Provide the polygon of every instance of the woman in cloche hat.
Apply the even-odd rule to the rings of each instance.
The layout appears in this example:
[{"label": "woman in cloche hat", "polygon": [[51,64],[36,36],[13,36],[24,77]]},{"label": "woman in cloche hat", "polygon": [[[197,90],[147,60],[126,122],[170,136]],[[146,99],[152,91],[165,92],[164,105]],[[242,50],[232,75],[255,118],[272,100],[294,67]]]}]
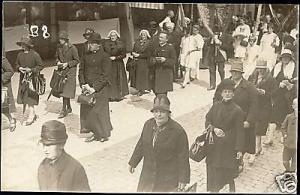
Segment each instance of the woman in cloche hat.
[{"label": "woman in cloche hat", "polygon": [[85,171],[81,163],[65,152],[64,148],[66,141],[68,137],[65,125],[61,122],[54,120],[46,121],[42,126],[40,143],[43,145],[43,149],[45,154],[45,158],[40,164],[38,170],[38,177],[39,189],[42,191],[62,191],[79,192],[77,191],[89,192],[90,189],[87,176]]},{"label": "woman in cloche hat", "polygon": [[58,67],[58,69],[63,71],[67,76],[67,80],[64,86],[63,91],[60,95],[63,99],[63,106],[58,117],[59,118],[63,118],[67,116],[68,114],[72,112],[71,104],[70,103],[70,99],[74,99],[75,98],[76,86],[76,80],[77,66],[80,62],[77,48],[69,42],[69,40],[68,35],[66,31],[61,31],[59,34],[59,44],[56,53],[56,63]]},{"label": "woman in cloche hat", "polygon": [[242,158],[242,151],[244,150],[245,134],[245,129],[243,129],[244,117],[244,113],[238,105],[233,100],[235,88],[235,83],[230,79],[224,79],[218,86],[222,97],[221,101],[215,102],[207,114],[205,124],[207,131],[213,131],[214,148],[206,153],[207,177],[207,191],[212,192],[217,192],[222,189],[225,185],[229,184],[229,192],[235,192],[235,184],[234,180],[237,176],[238,165],[237,160]]},{"label": "woman in cloche hat", "polygon": [[18,53],[16,61],[17,70],[20,72],[20,77],[17,101],[18,104],[23,104],[23,111],[24,113],[27,105],[28,107],[29,114],[25,124],[27,126],[32,124],[37,119],[37,115],[35,113],[34,106],[39,104],[39,96],[35,88],[35,81],[34,77],[37,77],[39,73],[43,68],[43,64],[42,60],[40,56],[37,52],[33,50],[33,45],[32,40],[28,37],[22,37],[21,40],[16,43],[18,45],[22,48],[22,51]]},{"label": "woman in cloche hat", "polygon": [[271,122],[269,126],[270,135],[269,139],[264,143],[267,145],[271,145],[273,142],[273,133],[277,127],[279,128],[286,116],[288,114],[292,112],[292,102],[295,97],[297,97],[297,72],[295,62],[292,55],[292,51],[288,49],[283,49],[281,53],[280,61],[275,66],[271,73],[276,80],[277,85],[278,89],[273,97],[273,110],[271,118]]},{"label": "woman in cloche hat", "polygon": [[153,107],[151,111],[153,113],[154,117],[148,120],[144,125],[141,136],[137,144],[129,162],[129,169],[130,173],[134,173],[136,167],[144,157],[144,160],[137,191],[140,192],[173,192],[179,190],[183,190],[186,184],[190,182],[189,146],[186,133],[182,126],[175,121],[170,116],[170,102],[167,96],[163,94],[160,94],[155,97]]}]

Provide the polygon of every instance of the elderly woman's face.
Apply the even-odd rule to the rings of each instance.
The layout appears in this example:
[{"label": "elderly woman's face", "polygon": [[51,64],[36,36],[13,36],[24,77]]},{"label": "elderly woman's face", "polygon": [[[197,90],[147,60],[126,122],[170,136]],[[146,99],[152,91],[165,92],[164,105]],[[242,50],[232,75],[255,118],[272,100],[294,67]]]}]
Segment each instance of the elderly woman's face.
[{"label": "elderly woman's face", "polygon": [[146,38],[147,40],[147,36],[146,32],[141,32],[141,36],[140,34],[141,39],[145,40]]},{"label": "elderly woman's face", "polygon": [[110,36],[111,41],[116,41],[118,37],[116,33],[114,32],[112,32]]},{"label": "elderly woman's face", "polygon": [[49,160],[54,160],[58,158],[61,154],[63,150],[63,145],[47,145],[43,144],[43,150],[46,158],[51,159]]},{"label": "elderly woman's face", "polygon": [[167,31],[169,32],[173,32],[173,28],[174,29],[172,25],[171,24],[167,24],[166,27]]},{"label": "elderly woman's face", "polygon": [[229,100],[233,98],[234,94],[233,90],[229,89],[225,89],[221,91],[223,92],[221,94],[222,98],[226,101],[227,100]]},{"label": "elderly woman's face", "polygon": [[158,110],[155,110],[153,111],[154,117],[155,120],[157,125],[160,126],[164,125],[168,120],[169,118],[170,113],[167,111],[156,109]]}]

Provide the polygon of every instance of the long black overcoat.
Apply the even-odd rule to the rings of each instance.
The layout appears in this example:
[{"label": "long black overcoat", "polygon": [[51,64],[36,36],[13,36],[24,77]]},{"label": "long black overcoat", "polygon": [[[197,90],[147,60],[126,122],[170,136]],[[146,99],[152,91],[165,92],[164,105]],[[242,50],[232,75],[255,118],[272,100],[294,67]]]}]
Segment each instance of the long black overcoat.
[{"label": "long black overcoat", "polygon": [[176,191],[179,182],[185,183],[189,183],[190,179],[189,149],[188,141],[186,133],[182,126],[170,118],[165,126],[166,128],[158,137],[154,148],[152,144],[153,132],[156,125],[154,118],[153,118],[145,122],[141,136],[136,146],[129,163],[129,166],[136,167],[143,158],[143,166],[138,186],[138,192],[169,192]]}]

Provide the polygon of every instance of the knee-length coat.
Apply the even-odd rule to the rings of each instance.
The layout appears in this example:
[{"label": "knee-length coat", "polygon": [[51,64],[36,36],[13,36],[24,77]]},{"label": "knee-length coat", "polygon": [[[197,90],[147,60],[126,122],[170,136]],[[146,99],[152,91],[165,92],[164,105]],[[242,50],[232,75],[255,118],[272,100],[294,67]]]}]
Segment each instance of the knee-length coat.
[{"label": "knee-length coat", "polygon": [[112,56],[116,57],[116,59],[112,61],[112,65],[110,75],[110,80],[111,84],[109,87],[109,95],[111,99],[120,99],[129,94],[129,90],[128,86],[127,77],[123,60],[126,56],[126,49],[124,43],[120,40],[119,39],[115,41],[108,40],[104,42],[104,51],[110,55],[112,58]]},{"label": "knee-length coat", "polygon": [[237,166],[236,153],[239,151],[243,151],[245,142],[245,129],[243,128],[244,114],[240,107],[236,105],[233,101],[227,102],[219,101],[214,103],[212,107],[209,111],[206,116],[206,126],[211,125],[224,131],[225,135],[224,137],[217,137],[213,135],[214,140],[214,144],[210,146],[206,156],[207,172],[207,191],[217,191],[234,179],[237,175]]},{"label": "knee-length coat", "polygon": [[184,183],[189,183],[190,181],[189,147],[186,133],[180,124],[171,119],[165,124],[165,128],[158,137],[156,142],[153,147],[152,142],[154,130],[157,124],[153,118],[145,122],[141,136],[136,146],[129,162],[130,166],[135,168],[143,158],[143,166],[139,181],[138,188],[138,192],[172,192],[176,191],[179,182]]},{"label": "knee-length coat", "polygon": [[[251,83],[243,78],[242,79],[238,86],[235,88],[233,100],[242,110],[244,113],[244,121],[245,121],[249,122],[250,126],[249,128],[245,129],[246,134],[245,137],[245,142],[244,147],[245,145],[243,152],[248,152],[246,153],[254,154],[255,152],[255,129],[254,129],[257,118],[258,109],[257,106],[257,92],[255,86]],[[214,96],[214,102],[222,100],[221,94],[221,90],[220,85],[218,85]]]},{"label": "knee-length coat", "polygon": [[80,61],[78,52],[77,48],[73,45],[69,43],[67,43],[67,44],[63,46],[59,45],[56,52],[56,62],[60,61],[62,63],[68,63],[68,67],[63,71],[68,72],[66,73],[67,77],[67,81],[65,84],[63,91],[60,95],[62,97],[73,99],[75,98],[76,88],[76,81],[77,65],[78,65]]},{"label": "knee-length coat", "polygon": [[275,80],[270,73],[267,73],[259,82],[258,77],[258,72],[254,70],[254,73],[250,76],[248,80],[254,84],[257,89],[261,89],[265,90],[265,94],[258,94],[257,99],[257,106],[258,110],[257,115],[257,120],[255,125],[255,129],[256,135],[261,136],[267,135],[266,134],[266,132],[268,127],[269,121],[270,123],[273,108],[272,106],[272,102],[271,98],[278,87]]},{"label": "knee-length coat", "polygon": [[44,159],[39,166],[38,171],[38,177],[39,189],[42,191],[53,191],[60,192],[64,191],[73,192],[90,192],[90,188],[87,176],[85,171],[82,165],[75,159],[64,151],[63,152],[56,162],[52,163],[48,158]]},{"label": "knee-length coat", "polygon": [[[176,52],[173,45],[170,44],[166,44],[162,46],[158,45],[153,51],[150,58],[150,63],[154,68],[154,85],[153,89],[155,93],[165,93],[169,91],[173,91],[173,71],[176,61],[177,57],[176,56]],[[162,63],[156,61],[155,57],[165,57],[166,61]]]},{"label": "knee-length coat", "polygon": [[14,73],[14,71],[11,65],[8,60],[4,57],[2,57],[2,86],[8,88],[7,94],[8,96],[8,100],[9,112],[14,112],[16,110],[14,97],[13,94],[11,83],[11,79]]},{"label": "knee-length coat", "polygon": [[[16,67],[18,71],[20,67],[29,68],[30,68],[32,72],[32,77],[36,77],[43,68],[42,60],[39,54],[35,51],[31,49],[26,53],[22,51],[18,53],[16,61]],[[17,102],[19,104],[27,104],[31,106],[36,105],[38,105],[39,101],[39,96],[37,93],[29,94],[29,90],[24,88],[22,84],[22,81],[25,75],[26,74],[20,73],[19,87],[18,91]]]},{"label": "knee-length coat", "polygon": [[149,62],[150,52],[150,40],[143,41],[141,40],[137,40],[134,45],[133,50],[133,52],[135,52],[139,54],[140,55],[136,58],[133,59],[135,59],[136,71],[136,81],[135,86],[137,90],[147,90],[151,89],[150,80],[150,72],[149,68],[150,64]]},{"label": "knee-length coat", "polygon": [[80,86],[87,84],[92,87],[97,91],[94,94],[96,99],[96,103],[92,108],[88,105],[81,105],[80,110],[80,116],[81,126],[93,132],[97,138],[106,137],[110,137],[110,132],[112,129],[112,125],[110,120],[109,105],[109,94],[108,90],[109,80],[109,75],[111,67],[111,61],[108,54],[101,49],[96,52],[89,52],[84,54],[81,60],[79,68],[79,80]]}]

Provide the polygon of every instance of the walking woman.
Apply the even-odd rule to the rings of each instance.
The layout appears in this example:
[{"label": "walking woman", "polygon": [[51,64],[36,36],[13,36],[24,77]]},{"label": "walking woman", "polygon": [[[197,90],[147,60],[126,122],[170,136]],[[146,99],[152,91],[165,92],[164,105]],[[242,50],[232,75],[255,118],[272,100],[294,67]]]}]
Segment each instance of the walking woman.
[{"label": "walking woman", "polygon": [[141,30],[139,35],[139,39],[135,42],[132,54],[135,60],[136,64],[136,88],[138,91],[138,96],[144,95],[145,91],[145,90],[149,90],[151,89],[150,80],[149,59],[150,55],[150,39],[151,37],[148,31],[149,30]]},{"label": "walking woman", "polygon": [[111,61],[108,54],[104,52],[101,48],[101,36],[97,33],[91,34],[89,39],[90,43],[90,52],[84,54],[79,67],[79,81],[83,92],[87,91],[89,94],[93,94],[96,100],[95,105],[91,106],[92,105],[81,104],[80,109],[81,132],[86,132],[93,131],[93,136],[86,139],[86,142],[99,141],[103,142],[108,140],[112,127],[110,120],[108,93],[109,75],[110,70],[111,66]]},{"label": "walking woman", "polygon": [[213,144],[208,145],[209,149],[206,156],[207,174],[207,191],[212,192],[218,192],[227,184],[229,184],[229,192],[235,192],[235,184],[234,179],[238,174],[238,164],[237,159],[242,158],[242,152],[244,147],[245,131],[243,127],[244,113],[241,109],[232,99],[234,95],[234,90],[235,83],[230,79],[224,79],[218,87],[221,93],[222,100],[214,103],[212,107],[207,114],[205,123],[208,130],[213,132]]},{"label": "walking woman", "polygon": [[33,45],[31,39],[28,37],[21,37],[21,41],[17,42],[17,45],[21,46],[23,51],[17,54],[16,65],[17,69],[20,73],[20,77],[18,93],[17,102],[19,104],[23,104],[23,108],[28,107],[29,115],[26,121],[25,125],[27,126],[32,124],[36,121],[37,117],[35,113],[34,106],[39,104],[39,96],[35,89],[35,81],[34,77],[37,77],[39,73],[43,68],[42,60],[40,56],[37,52],[33,50]]},{"label": "walking woman", "polygon": [[[2,53],[2,83],[1,81],[2,87],[2,92],[5,88],[5,92],[7,96],[7,98],[6,98],[2,95],[2,112],[8,119],[10,123],[9,128],[9,129],[11,132],[15,130],[16,126],[16,119],[12,117],[11,113],[15,112],[16,110],[15,103],[13,95],[11,83],[11,79],[14,73],[14,71],[11,65],[8,61],[4,56]],[[7,100],[4,103],[3,101]]]},{"label": "walking woman", "polygon": [[129,162],[129,169],[130,173],[134,173],[135,169],[143,158],[143,168],[140,177],[137,192],[175,192],[179,190],[183,190],[186,184],[190,182],[189,146],[186,133],[182,126],[172,119],[171,120],[170,102],[168,98],[165,94],[159,94],[155,97],[152,111],[154,117],[148,120],[144,125],[141,136],[136,146]]},{"label": "walking woman", "polygon": [[292,102],[295,97],[297,97],[297,89],[296,85],[297,81],[297,72],[294,60],[293,59],[291,50],[284,49],[281,54],[280,61],[281,62],[277,63],[271,73],[276,80],[277,88],[273,95],[273,110],[271,118],[271,121],[269,125],[268,139],[263,143],[267,145],[272,145],[273,141],[274,132],[276,128],[280,128],[281,125],[287,115],[288,114],[293,112],[292,106]]},{"label": "walking woman", "polygon": [[258,60],[256,64],[256,69],[252,75],[250,76],[248,80],[254,84],[257,90],[258,95],[257,100],[257,105],[258,109],[257,116],[257,120],[255,125],[256,141],[256,150],[255,155],[253,154],[250,156],[249,163],[251,166],[254,162],[256,156],[260,155],[262,152],[261,137],[266,135],[267,130],[269,122],[270,122],[272,111],[273,110],[271,97],[278,87],[275,80],[270,73],[270,72],[267,67],[267,61],[262,60]]},{"label": "walking woman", "polygon": [[127,80],[124,63],[123,60],[126,56],[126,51],[124,43],[120,40],[120,36],[118,32],[115,30],[113,30],[108,33],[108,36],[107,36],[109,40],[105,41],[104,46],[104,51],[110,55],[110,59],[112,60],[112,66],[110,74],[110,80],[111,84],[109,88],[109,93],[110,101],[120,101],[125,98],[123,97],[129,94],[129,90]]},{"label": "walking woman", "polygon": [[69,44],[69,40],[68,35],[66,31],[61,31],[59,34],[59,44],[56,53],[56,63],[58,67],[58,69],[62,69],[65,75],[66,73],[67,77],[67,80],[64,86],[63,91],[60,95],[60,97],[63,97],[63,106],[58,118],[63,118],[67,116],[68,114],[72,112],[71,104],[70,103],[70,99],[74,99],[75,98],[76,86],[76,80],[77,66],[80,62],[78,52],[76,47],[70,43]]}]

